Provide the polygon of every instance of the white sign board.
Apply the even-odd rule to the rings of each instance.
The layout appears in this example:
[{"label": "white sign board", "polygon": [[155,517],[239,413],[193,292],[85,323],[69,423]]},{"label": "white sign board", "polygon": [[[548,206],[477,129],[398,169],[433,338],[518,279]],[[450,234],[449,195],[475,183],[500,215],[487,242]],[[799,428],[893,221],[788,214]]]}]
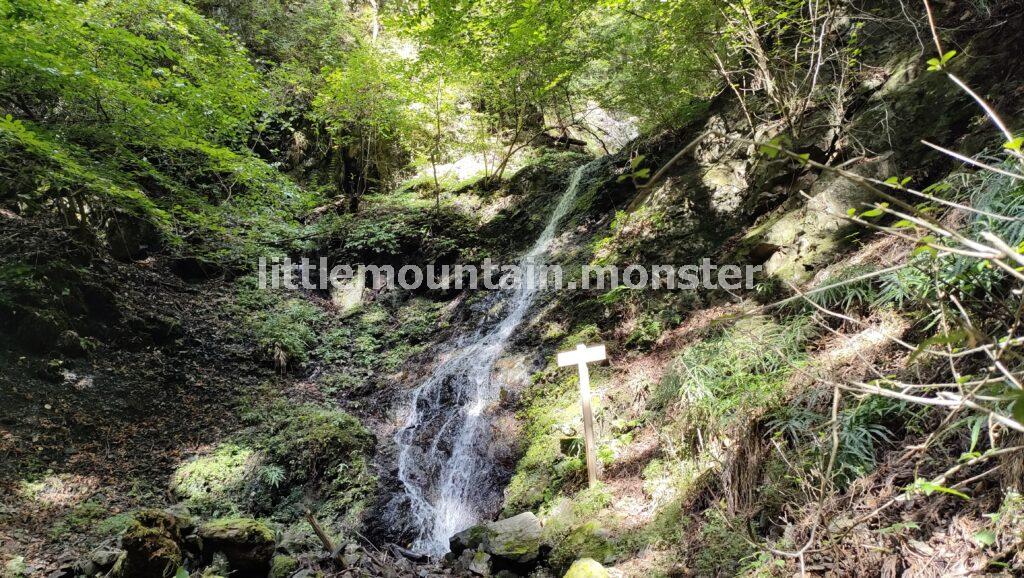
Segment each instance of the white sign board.
[{"label": "white sign board", "polygon": [[583,363],[598,361],[606,359],[606,350],[604,345],[600,345],[592,347],[588,347],[580,343],[576,350],[560,353],[557,356],[557,364],[561,367]]},{"label": "white sign board", "polygon": [[573,365],[577,365],[579,373],[579,381],[584,431],[584,437],[589,485],[593,488],[597,482],[597,466],[594,437],[589,374],[587,363],[599,361],[606,359],[605,345],[590,347],[580,343],[575,350],[557,354],[557,364],[561,367]]}]

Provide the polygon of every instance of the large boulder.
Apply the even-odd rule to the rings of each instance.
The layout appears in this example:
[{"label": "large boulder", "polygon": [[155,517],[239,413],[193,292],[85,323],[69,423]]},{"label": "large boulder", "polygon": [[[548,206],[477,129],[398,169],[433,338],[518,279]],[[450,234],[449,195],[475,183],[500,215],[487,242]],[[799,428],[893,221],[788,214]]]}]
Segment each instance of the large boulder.
[{"label": "large boulder", "polygon": [[601,564],[594,560],[589,558],[584,558],[573,563],[563,578],[609,578],[610,574]]},{"label": "large boulder", "polygon": [[262,522],[249,518],[224,518],[209,522],[200,526],[198,533],[204,545],[204,555],[209,556],[217,552],[222,553],[228,561],[233,576],[266,576],[269,572],[275,548],[275,537],[273,532]]},{"label": "large boulder", "polygon": [[457,534],[450,539],[450,547],[453,554],[457,555],[468,549],[478,549],[488,554],[497,560],[519,565],[533,562],[539,558],[542,544],[542,527],[538,518],[531,512],[525,512],[512,517],[475,526]]}]

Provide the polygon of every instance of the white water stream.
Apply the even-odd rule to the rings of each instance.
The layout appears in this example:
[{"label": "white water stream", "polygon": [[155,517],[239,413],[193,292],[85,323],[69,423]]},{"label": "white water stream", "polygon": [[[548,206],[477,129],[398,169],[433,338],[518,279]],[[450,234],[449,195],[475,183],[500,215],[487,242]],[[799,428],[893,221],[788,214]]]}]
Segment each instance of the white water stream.
[{"label": "white water stream", "polygon": [[557,232],[559,223],[573,204],[588,164],[576,169],[541,234],[519,263],[525,277],[497,297],[503,301],[502,316],[495,324],[482,324],[478,330],[455,340],[449,355],[413,392],[407,422],[394,436],[398,447],[398,475],[409,504],[408,521],[416,535],[412,550],[437,557],[449,551],[449,537],[471,526],[496,509],[502,490],[494,473],[494,460],[491,454],[491,422],[485,409],[497,399],[501,383],[493,376],[495,364],[503,352],[510,337],[524,319],[538,292],[538,269],[546,259],[549,244]]}]

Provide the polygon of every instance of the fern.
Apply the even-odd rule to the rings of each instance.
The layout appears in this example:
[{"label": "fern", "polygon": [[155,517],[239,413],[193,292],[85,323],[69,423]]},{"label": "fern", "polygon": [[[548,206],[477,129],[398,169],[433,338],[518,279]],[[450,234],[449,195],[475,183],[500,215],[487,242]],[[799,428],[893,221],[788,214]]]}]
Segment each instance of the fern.
[{"label": "fern", "polygon": [[272,464],[262,467],[260,475],[261,479],[268,485],[273,488],[279,487],[286,477],[286,472],[281,466]]}]

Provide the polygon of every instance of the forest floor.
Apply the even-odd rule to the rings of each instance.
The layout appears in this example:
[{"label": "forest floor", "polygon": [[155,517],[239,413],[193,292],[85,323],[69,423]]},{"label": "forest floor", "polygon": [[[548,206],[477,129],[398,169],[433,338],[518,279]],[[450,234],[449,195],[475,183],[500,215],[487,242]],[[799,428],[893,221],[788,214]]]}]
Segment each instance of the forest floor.
[{"label": "forest floor", "polygon": [[232,297],[228,285],[217,279],[191,285],[148,261],[136,266],[117,266],[119,316],[145,318],[160,314],[176,321],[171,325],[158,325],[157,344],[146,338],[135,339],[131,347],[101,344],[87,357],[41,356],[4,352],[0,370],[0,407],[5,407],[0,436],[0,547],[5,559],[16,557],[46,566],[25,568],[30,575],[45,575],[78,558],[99,539],[118,533],[129,518],[119,515],[136,508],[167,506],[174,501],[167,488],[170,475],[183,460],[211,446],[239,427],[238,413],[259,383],[280,380],[264,361],[253,357],[254,346],[245,343],[223,311]]}]

